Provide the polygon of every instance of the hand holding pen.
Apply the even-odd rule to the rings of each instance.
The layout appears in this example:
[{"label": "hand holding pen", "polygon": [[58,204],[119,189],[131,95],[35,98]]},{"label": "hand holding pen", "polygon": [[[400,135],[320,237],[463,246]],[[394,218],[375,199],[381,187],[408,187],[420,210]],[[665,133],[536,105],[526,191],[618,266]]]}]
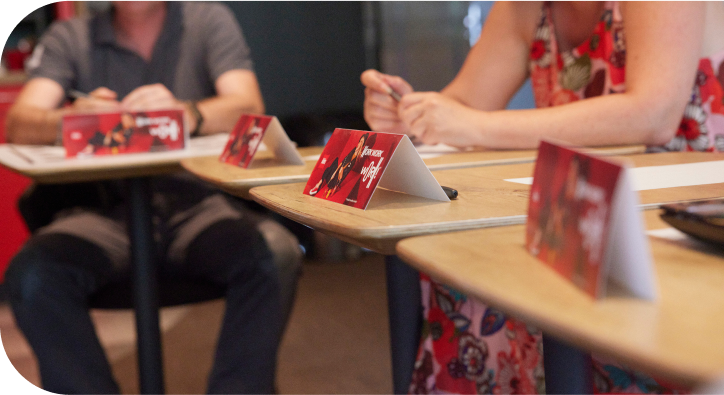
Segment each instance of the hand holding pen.
[{"label": "hand holding pen", "polygon": [[117,111],[121,109],[121,104],[117,99],[117,93],[105,87],[100,87],[87,94],[76,90],[69,90],[68,93],[69,98],[73,99],[73,109],[81,111]]},{"label": "hand holding pen", "polygon": [[365,92],[364,113],[365,119],[372,130],[380,132],[407,134],[407,126],[403,123],[398,114],[398,102],[406,94],[413,92],[413,88],[405,81],[400,77],[383,74],[376,70],[368,70],[361,74],[361,81],[366,88]]}]

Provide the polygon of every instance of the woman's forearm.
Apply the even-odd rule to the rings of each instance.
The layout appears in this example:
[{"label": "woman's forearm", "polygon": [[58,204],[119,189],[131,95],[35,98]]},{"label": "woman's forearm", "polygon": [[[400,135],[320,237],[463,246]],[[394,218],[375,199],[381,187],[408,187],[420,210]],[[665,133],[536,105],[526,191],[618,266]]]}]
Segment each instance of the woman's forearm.
[{"label": "woman's forearm", "polygon": [[657,145],[666,144],[675,134],[686,104],[683,100],[655,103],[651,100],[647,101],[633,95],[624,93],[593,98],[555,107],[525,110],[508,110],[488,112],[478,112],[478,119],[475,145],[500,149],[519,149],[536,148],[541,139],[546,138],[583,146],[597,146],[635,144]]}]

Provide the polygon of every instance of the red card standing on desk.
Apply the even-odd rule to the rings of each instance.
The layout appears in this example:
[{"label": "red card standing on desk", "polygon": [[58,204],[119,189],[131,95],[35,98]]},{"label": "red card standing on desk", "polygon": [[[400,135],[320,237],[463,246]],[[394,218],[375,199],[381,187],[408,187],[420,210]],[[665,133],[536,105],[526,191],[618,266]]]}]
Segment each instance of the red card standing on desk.
[{"label": "red card standing on desk", "polygon": [[67,157],[83,157],[132,153],[166,151],[184,149],[186,145],[186,138],[183,122],[183,112],[179,110],[161,110],[159,111],[87,114],[74,114],[64,116],[62,124],[62,138]]},{"label": "red card standing on desk", "polygon": [[653,278],[647,246],[643,231],[626,167],[609,161],[546,142],[541,142],[530,195],[526,237],[526,246],[530,252],[591,296],[604,297],[610,279],[637,297],[653,298]]},{"label": "red card standing on desk", "polygon": [[366,209],[375,192],[379,188],[445,202],[450,201],[427,167],[406,135],[343,129],[336,129],[324,149],[304,189],[304,194],[362,209]]},{"label": "red card standing on desk", "polygon": [[325,147],[314,169],[304,190],[305,194],[363,209],[366,207],[393,153],[403,136],[398,134],[377,133],[355,130],[337,129],[332,136]]},{"label": "red card standing on desk", "polygon": [[256,152],[273,117],[269,116],[263,116],[243,115],[237,123],[229,138],[228,142],[219,160],[223,162],[235,165],[244,168],[248,168]]},{"label": "red card standing on desk", "polygon": [[274,116],[242,114],[230,135],[227,144],[219,158],[220,162],[226,163],[246,169],[256,166],[254,159],[263,142],[266,150],[271,151],[275,165],[305,165],[304,160],[296,149],[296,145],[289,139],[278,119]]}]

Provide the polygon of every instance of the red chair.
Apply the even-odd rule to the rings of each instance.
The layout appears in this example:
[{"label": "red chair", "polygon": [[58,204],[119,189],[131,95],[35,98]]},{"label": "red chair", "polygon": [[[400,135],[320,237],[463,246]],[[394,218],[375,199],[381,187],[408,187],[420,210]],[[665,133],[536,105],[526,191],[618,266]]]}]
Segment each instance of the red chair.
[{"label": "red chair", "polygon": [[[9,262],[28,237],[29,233],[16,207],[16,203],[21,194],[30,184],[31,180],[0,166],[0,283],[3,282],[4,274]],[[5,117],[9,108],[14,101],[23,85],[0,86],[0,143],[5,143]]]}]

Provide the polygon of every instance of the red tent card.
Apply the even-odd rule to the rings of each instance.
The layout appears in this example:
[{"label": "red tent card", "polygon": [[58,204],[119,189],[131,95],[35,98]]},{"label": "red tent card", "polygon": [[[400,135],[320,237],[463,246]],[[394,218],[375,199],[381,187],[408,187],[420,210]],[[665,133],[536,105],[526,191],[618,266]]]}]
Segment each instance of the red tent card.
[{"label": "red tent card", "polygon": [[80,114],[67,115],[63,117],[62,126],[62,138],[67,157],[87,157],[101,155],[109,155],[146,152],[167,151],[184,149],[186,145],[182,110],[159,110],[159,111],[112,113]]},{"label": "red tent card", "polygon": [[326,145],[304,189],[304,194],[347,205],[365,210],[377,187],[442,201],[450,200],[430,172],[406,135],[343,129],[336,129]]},{"label": "red tent card", "polygon": [[637,195],[632,191],[630,176],[627,167],[548,142],[542,142],[539,149],[530,195],[526,235],[526,245],[529,251],[591,296],[599,298],[614,290],[645,299],[654,299],[656,294],[653,268],[647,241],[637,207]]},{"label": "red tent card", "polygon": [[287,135],[276,117],[272,116],[246,115],[241,116],[230,136],[227,145],[218,160],[244,168],[253,167],[253,159],[262,141],[274,154],[275,160],[285,164],[304,165],[304,161]]}]

